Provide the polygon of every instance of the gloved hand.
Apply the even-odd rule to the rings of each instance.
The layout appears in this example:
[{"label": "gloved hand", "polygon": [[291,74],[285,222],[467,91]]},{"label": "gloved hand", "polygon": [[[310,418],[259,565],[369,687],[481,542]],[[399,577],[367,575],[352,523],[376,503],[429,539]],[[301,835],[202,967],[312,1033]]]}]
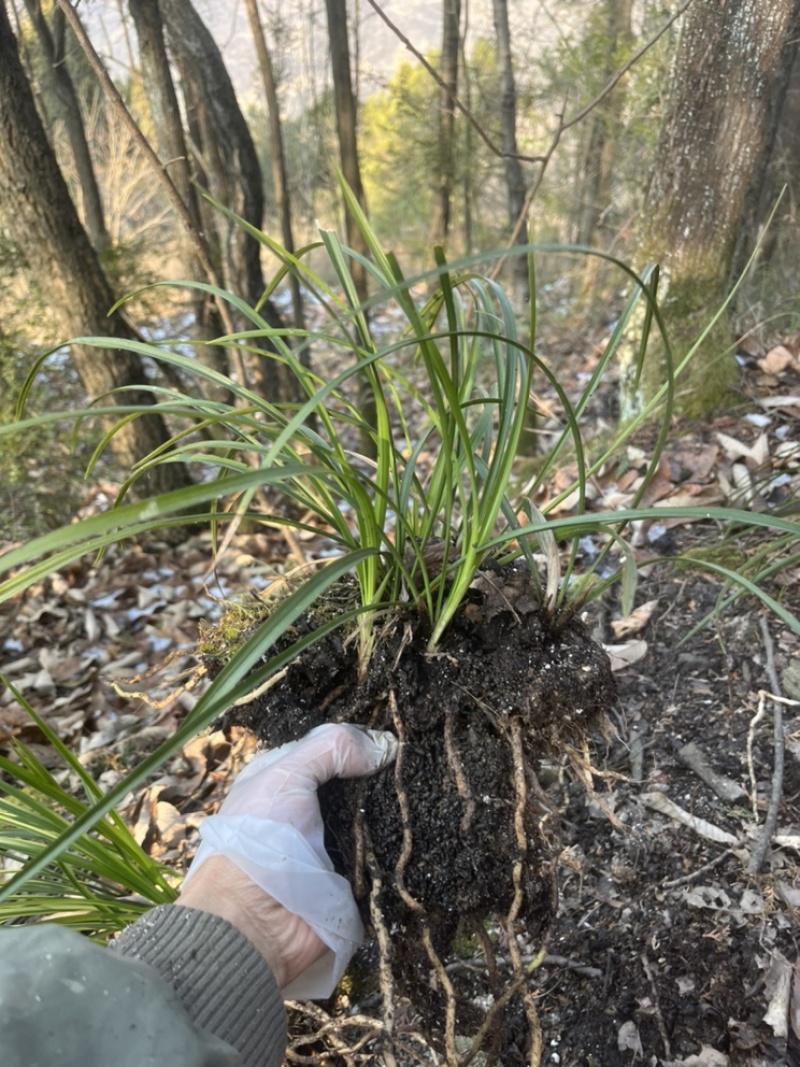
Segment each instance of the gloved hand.
[{"label": "gloved hand", "polygon": [[222,915],[249,937],[268,962],[286,999],[321,998],[331,995],[364,933],[349,883],[335,872],[324,848],[322,821],[316,788],[333,777],[351,778],[373,774],[394,760],[398,743],[392,733],[362,730],[355,726],[327,724],[311,731],[304,739],[255,757],[236,779],[218,814],[207,818],[200,827],[202,842],[186,878],[178,903]]}]

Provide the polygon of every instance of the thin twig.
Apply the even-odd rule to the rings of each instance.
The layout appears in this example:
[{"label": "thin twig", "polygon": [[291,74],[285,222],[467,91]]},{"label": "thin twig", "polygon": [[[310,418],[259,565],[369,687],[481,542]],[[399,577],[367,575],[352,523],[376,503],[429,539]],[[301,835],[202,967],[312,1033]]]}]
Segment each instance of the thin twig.
[{"label": "thin twig", "polygon": [[448,86],[435,69],[402,31],[393,23],[375,0],[367,0],[371,7],[393,33],[418,61],[437,84],[447,95],[476,131],[492,153],[501,158],[515,158],[523,162],[540,163],[544,161],[544,156],[531,156],[505,152],[496,146],[468,108],[462,103],[455,92]]},{"label": "thin twig", "polygon": [[[558,122],[549,147],[540,161],[540,169],[535,182],[529,189],[507,245],[508,252],[517,244],[520,234],[527,219],[530,207],[541,185],[549,163],[565,131],[583,119],[613,90],[624,75],[661,37],[669,28],[689,7],[693,0],[687,0],[652,38],[648,40],[622,68],[613,76],[600,93],[571,118],[565,120],[563,111],[557,116]],[[503,256],[495,266],[490,277],[496,280],[507,256]]]},{"label": "thin twig", "polygon": [[598,968],[583,964],[563,956],[550,954],[546,954],[542,961],[542,966],[547,966],[565,968],[585,977],[595,979],[602,978],[604,972]]},{"label": "thin twig", "polygon": [[435,69],[396,24],[391,21],[376,0],[367,0],[371,7],[397,38],[417,60],[469,122],[493,154],[500,158],[512,158],[524,162],[546,165],[562,132],[581,121],[609,95],[624,76],[657,42],[670,27],[687,9],[694,0],[687,0],[664,24],[609,80],[599,93],[566,122],[560,117],[556,139],[546,154],[534,156],[504,151],[495,144],[468,108],[462,103],[457,95],[445,82]]},{"label": "thin twig", "polygon": [[757,782],[754,765],[753,750],[756,727],[764,716],[766,709],[763,691],[760,691],[758,708],[756,713],[751,719],[749,724],[746,748],[748,772],[751,785],[751,800],[754,818],[758,820],[757,787]]},{"label": "thin twig", "polygon": [[765,860],[777,825],[778,813],[782,797],[785,749],[782,704],[787,701],[781,696],[779,681],[774,663],[774,650],[766,619],[762,616],[760,625],[767,658],[766,669],[773,691],[772,695],[760,691],[759,698],[771,697],[772,702],[774,729],[774,760],[771,795],[761,837],[753,852],[748,867],[748,873],[753,876],[759,872]]},{"label": "thin twig", "polygon": [[563,123],[561,127],[562,132],[579,122],[589,114],[605,97],[609,95],[624,76],[658,41],[674,23],[678,18],[682,16],[694,0],[686,0],[681,6],[645,44],[613,75],[598,95],[588,102],[584,107],[568,120]]},{"label": "thin twig", "polygon": [[676,888],[690,883],[703,875],[715,867],[728,857],[734,853],[734,849],[729,848],[724,851],[702,866],[689,874],[682,877],[661,883],[661,888]]},{"label": "thin twig", "polygon": [[262,684],[234,702],[231,706],[233,707],[246,706],[268,691],[284,679],[289,671],[288,667],[279,671],[274,675],[269,678]]},{"label": "thin twig", "polygon": [[671,1049],[660,1007],[660,1005],[656,983],[647,955],[644,952],[641,957],[643,968],[651,986],[653,997],[653,1001],[659,1033],[664,1046],[665,1056],[668,1061],[672,1059]]}]

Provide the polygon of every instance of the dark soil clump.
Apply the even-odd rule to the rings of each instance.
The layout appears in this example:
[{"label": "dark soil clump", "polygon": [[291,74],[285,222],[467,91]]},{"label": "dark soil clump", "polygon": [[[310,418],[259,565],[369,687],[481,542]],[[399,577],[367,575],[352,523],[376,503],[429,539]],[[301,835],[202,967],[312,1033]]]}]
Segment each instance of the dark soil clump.
[{"label": "dark soil clump", "polygon": [[[394,730],[403,743],[396,766],[364,782],[335,782],[326,787],[323,803],[330,852],[338,868],[352,879],[367,924],[375,921],[369,907],[369,889],[376,874],[382,883],[377,902],[387,929],[392,930],[392,972],[409,995],[424,989],[431,1000],[431,956],[421,943],[427,935],[435,953],[446,953],[454,936],[490,916],[508,916],[534,938],[552,923],[556,906],[554,863],[557,852],[556,820],[539,788],[536,774],[540,761],[570,743],[579,743],[610,707],[616,691],[607,656],[576,618],[560,626],[547,617],[526,570],[516,567],[479,573],[467,600],[434,653],[428,652],[425,619],[399,616],[384,626],[364,678],[359,678],[356,648],[338,633],[323,639],[294,662],[281,682],[235,718],[271,746],[296,738],[320,722],[346,722]],[[305,619],[300,630],[313,629],[315,620]]]}]

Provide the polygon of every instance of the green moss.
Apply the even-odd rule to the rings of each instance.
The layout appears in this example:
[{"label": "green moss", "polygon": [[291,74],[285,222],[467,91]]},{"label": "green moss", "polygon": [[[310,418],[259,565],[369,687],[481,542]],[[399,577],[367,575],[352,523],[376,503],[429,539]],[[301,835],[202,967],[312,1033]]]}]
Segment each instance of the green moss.
[{"label": "green moss", "polygon": [[337,994],[346,996],[352,1001],[359,1001],[370,995],[379,991],[379,983],[375,974],[362,967],[357,962],[351,964],[337,987]]},{"label": "green moss", "polygon": [[676,569],[691,569],[693,560],[699,563],[710,563],[739,572],[745,572],[748,559],[747,554],[739,547],[731,543],[721,543],[723,544],[704,545],[693,548],[683,553],[682,557],[673,561]]},{"label": "green moss", "polygon": [[232,601],[227,605],[219,621],[215,624],[201,623],[199,627],[197,650],[200,657],[222,664],[227,663],[259,625],[267,618],[273,609],[273,605],[252,598],[245,603]]},{"label": "green moss", "polygon": [[451,943],[452,950],[460,959],[470,959],[478,954],[480,948],[478,936],[474,934],[457,933]]},{"label": "green moss", "polygon": [[[714,321],[725,295],[718,278],[696,275],[683,280],[673,280],[662,298],[662,309],[676,369],[691,351],[692,356],[676,381],[675,410],[694,416],[702,415],[719,409],[733,401],[732,389],[738,378],[732,334],[728,315],[724,312]],[[642,387],[645,399],[652,397],[664,383],[666,376],[663,345],[654,332],[642,376]],[[704,339],[698,344],[698,339],[705,333]]]}]

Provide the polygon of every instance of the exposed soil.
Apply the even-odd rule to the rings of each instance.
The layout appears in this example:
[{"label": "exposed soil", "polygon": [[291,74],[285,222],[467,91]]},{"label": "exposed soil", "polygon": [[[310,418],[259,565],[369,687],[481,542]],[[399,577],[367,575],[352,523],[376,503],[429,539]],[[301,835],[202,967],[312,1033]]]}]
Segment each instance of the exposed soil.
[{"label": "exposed soil", "polygon": [[[759,689],[773,690],[768,664],[787,685],[786,695],[798,697],[800,641],[747,600],[682,646],[679,641],[716,603],[720,588],[706,577],[674,575],[656,567],[642,582],[639,601],[658,599],[658,607],[642,633],[649,647],[645,658],[621,671],[612,737],[594,732],[592,750],[598,796],[594,799],[562,760],[555,768],[545,792],[561,813],[558,913],[551,930],[545,960],[530,976],[541,1032],[542,1064],[564,1067],[627,1067],[638,1063],[664,1067],[796,1067],[800,1062],[800,969],[798,959],[800,900],[800,717],[797,706],[785,707],[787,747],[778,830],[787,844],[774,843],[762,872],[749,877],[747,864],[763,823],[773,779],[774,750],[771,714],[754,725]],[[485,960],[480,945],[457,942],[446,968],[459,994],[478,1013],[489,1002]],[[501,1023],[500,1064],[529,1063],[530,1029],[518,997],[508,1004]],[[714,770],[743,788],[737,801],[722,800],[678,754],[689,741],[700,747]],[[729,835],[734,843],[713,841],[652,807],[647,799],[656,793]],[[380,996],[369,992],[335,998],[326,1009],[341,1020],[360,1012],[380,1017]],[[539,945],[534,928],[520,938],[526,960],[534,960]],[[595,621],[594,637],[604,637],[616,607],[611,603]],[[507,978],[510,966],[501,933],[494,963]],[[329,1048],[323,1061],[332,1065],[358,1062]],[[426,1017],[415,1004],[405,1019],[409,1032]],[[798,588],[773,590],[797,611]],[[308,1020],[296,1021],[297,1053],[322,1050],[303,1043],[299,1033]],[[761,628],[762,615],[769,622],[774,648],[767,650]],[[749,735],[758,824],[750,800]],[[429,988],[428,1003],[443,1018],[442,1000]],[[380,1063],[380,1039],[366,1045]],[[397,1062],[438,1062],[419,1054]],[[483,678],[484,693],[492,691],[495,678]]]},{"label": "exposed soil", "polygon": [[[298,737],[320,721],[345,721],[394,730],[403,742],[395,768],[364,782],[332,782],[321,797],[331,852],[339,868],[356,884],[366,924],[374,923],[377,905],[385,929],[394,931],[390,963],[395,981],[411,997],[428,1033],[438,1035],[444,996],[434,980],[435,958],[424,943],[427,934],[434,953],[445,958],[457,933],[475,934],[476,923],[504,917],[534,938],[550,927],[556,908],[554,865],[560,847],[537,776],[542,760],[583,739],[587,730],[612,708],[616,690],[607,655],[575,617],[554,623],[543,610],[525,566],[482,570],[473,584],[468,599],[435,652],[426,652],[427,625],[413,611],[384,628],[364,680],[358,678],[356,649],[335,635],[311,647],[289,670],[284,680],[244,714],[229,715],[229,722],[246,725],[271,746]],[[473,1012],[468,999],[459,1005],[458,1023],[463,1030]],[[376,875],[382,880],[380,894],[370,893]]]},{"label": "exposed soil", "polygon": [[[750,878],[745,871],[757,833],[750,801],[744,794],[734,802],[723,800],[678,755],[689,741],[701,747],[713,769],[748,789],[747,740],[758,705],[757,690],[774,688],[765,669],[768,655],[752,603],[742,607],[680,648],[681,637],[714,605],[718,590],[709,581],[654,574],[646,581],[642,596],[659,598],[662,609],[647,628],[648,656],[619,675],[618,740],[596,752],[597,766],[631,774],[631,750],[644,740],[643,781],[609,780],[607,802],[621,825],[615,827],[579,786],[556,787],[563,813],[563,832],[571,867],[562,867],[560,908],[550,952],[554,958],[538,975],[545,1054],[542,1062],[571,1067],[626,1067],[634,1062],[760,1067],[799,1064],[797,956],[800,936],[797,849],[774,847],[762,874]],[[800,818],[800,753],[796,742],[800,720],[796,708],[787,708],[789,748],[786,759],[778,830],[796,837]],[[753,756],[759,822],[763,821],[773,777],[773,732],[770,714],[754,729]],[[740,842],[732,847],[705,839],[689,827],[653,810],[643,798],[660,791],[682,808],[733,835]],[[798,642],[772,620],[775,668],[789,681],[798,661]],[[775,1001],[778,971],[794,982],[794,1033]],[[772,1020],[764,1018],[774,1001]]]}]

